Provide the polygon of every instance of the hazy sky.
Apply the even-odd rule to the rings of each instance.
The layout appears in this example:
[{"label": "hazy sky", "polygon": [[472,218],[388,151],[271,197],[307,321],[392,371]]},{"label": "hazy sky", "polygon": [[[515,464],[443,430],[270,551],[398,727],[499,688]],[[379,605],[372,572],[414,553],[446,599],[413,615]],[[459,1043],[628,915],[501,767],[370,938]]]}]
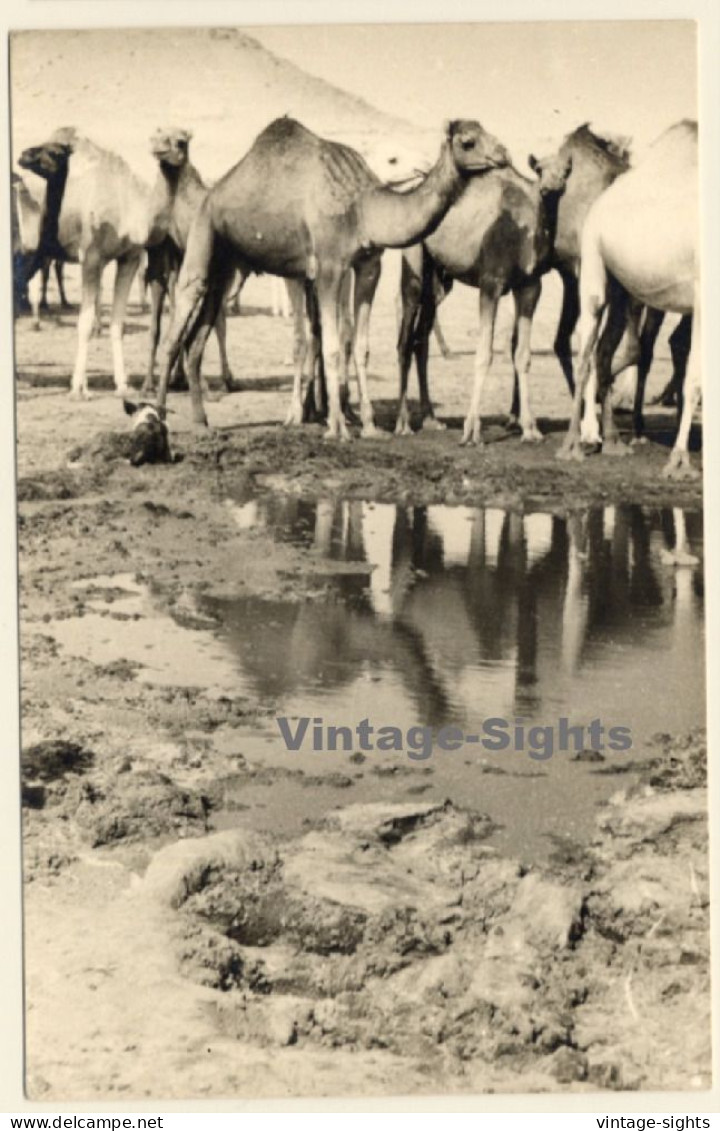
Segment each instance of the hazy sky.
[{"label": "hazy sky", "polygon": [[508,141],[554,138],[588,118],[608,130],[633,135],[639,144],[647,143],[679,117],[696,117],[696,51],[693,21],[619,21],[516,23],[270,27],[248,30],[270,49],[331,82],[361,95],[378,107],[429,126],[449,117],[473,116]]}]

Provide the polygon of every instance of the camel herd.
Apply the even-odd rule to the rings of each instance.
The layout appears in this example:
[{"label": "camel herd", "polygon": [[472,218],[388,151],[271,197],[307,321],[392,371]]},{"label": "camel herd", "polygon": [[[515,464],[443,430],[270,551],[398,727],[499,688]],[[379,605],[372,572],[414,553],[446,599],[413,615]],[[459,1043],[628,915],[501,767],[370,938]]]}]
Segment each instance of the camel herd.
[{"label": "camel herd", "polygon": [[[568,135],[555,155],[528,159],[533,178],[518,173],[505,146],[473,119],[446,123],[437,160],[429,170],[399,146],[378,175],[352,147],[321,138],[288,116],[269,123],[242,159],[210,188],[189,159],[190,132],[158,129],[149,144],[159,169],[152,189],[140,180],[122,158],[99,147],[70,127],[20,154],[18,164],[47,182],[42,206],[34,201],[19,175],[13,174],[15,288],[28,290],[36,319],[40,289],[52,262],[81,264],[82,293],[71,395],[87,396],[87,355],[105,266],[117,263],[109,329],[117,393],[128,392],[122,345],[123,325],[131,282],[144,262],[151,303],[148,361],[142,396],[163,414],[170,382],[186,368],[194,424],[206,425],[201,367],[207,336],[216,331],[225,387],[234,388],[225,343],[225,305],[253,272],[285,279],[295,327],[293,390],[286,423],[302,423],[313,406],[327,416],[329,436],[349,439],[349,369],[354,361],[363,436],[376,432],[368,381],[369,322],[385,248],[402,248],[397,434],[411,432],[407,393],[412,358],[416,361],[423,427],[437,427],[428,382],[428,345],[439,303],[456,280],[478,290],[479,332],[472,392],[461,443],[480,443],[483,388],[491,363],[495,317],[500,297],[513,293],[513,409],[526,442],[541,439],[532,409],[529,382],[531,328],[544,274],[555,268],[563,281],[563,302],[554,347],[574,400],[570,426],[558,455],[581,459],[584,443],[600,444],[606,453],[620,449],[610,392],[615,375],[630,365],[638,368],[633,421],[636,439],[643,435],[643,392],[656,336],[666,311],[683,316],[670,339],[680,426],[665,473],[690,474],[687,439],[699,395],[699,247],[697,125],[683,120],[661,135],[642,162],[632,164],[626,140],[601,137],[584,124]],[[156,390],[155,369],[165,297],[172,312]],[[578,382],[573,373],[571,337],[579,323]],[[309,352],[311,379],[303,400],[303,380]]]}]

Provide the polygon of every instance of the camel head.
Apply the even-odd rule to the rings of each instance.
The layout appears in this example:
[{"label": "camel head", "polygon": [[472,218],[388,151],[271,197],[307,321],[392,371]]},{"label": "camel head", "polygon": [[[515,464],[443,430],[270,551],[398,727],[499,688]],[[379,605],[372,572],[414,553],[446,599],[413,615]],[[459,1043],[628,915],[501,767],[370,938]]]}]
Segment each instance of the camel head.
[{"label": "camel head", "polygon": [[461,174],[470,175],[483,173],[495,168],[505,167],[511,163],[510,155],[504,145],[496,138],[485,130],[478,121],[461,119],[448,122],[445,126],[445,147],[449,150],[456,168]]},{"label": "camel head", "polygon": [[59,174],[66,171],[72,151],[71,144],[51,140],[39,146],[28,148],[21,153],[18,159],[19,166],[32,172],[46,180],[51,180]]},{"label": "camel head", "polygon": [[561,195],[565,190],[567,180],[572,170],[572,155],[561,152],[539,159],[532,154],[527,158],[530,169],[538,176],[540,196]]},{"label": "camel head", "polygon": [[176,128],[157,129],[150,139],[150,150],[154,157],[162,164],[179,167],[186,163],[189,157],[189,143],[192,137],[192,131]]}]

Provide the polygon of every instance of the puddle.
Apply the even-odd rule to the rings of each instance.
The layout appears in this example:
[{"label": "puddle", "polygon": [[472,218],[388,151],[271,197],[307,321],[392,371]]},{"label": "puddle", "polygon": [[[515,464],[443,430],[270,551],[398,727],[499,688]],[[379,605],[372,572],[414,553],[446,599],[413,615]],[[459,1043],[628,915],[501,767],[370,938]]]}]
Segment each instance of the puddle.
[{"label": "puddle", "polygon": [[[332,581],[336,600],[319,603],[260,602],[252,598],[203,603],[224,627],[223,636],[241,668],[246,689],[262,703],[279,703],[287,718],[321,718],[324,725],[354,726],[365,717],[378,726],[456,726],[475,734],[484,718],[500,717],[530,726],[553,726],[561,716],[580,726],[599,718],[605,726],[628,726],[638,745],[658,731],[683,732],[705,720],[705,696],[701,513],[623,505],[587,509],[567,518],[538,513],[522,516],[491,508],[407,507],[351,501],[312,502],[271,496],[235,507],[236,521],[246,529],[261,526],[346,567]],[[457,752],[436,751],[427,762],[411,762],[406,754],[367,752],[352,800],[403,798],[414,790],[431,800],[447,798],[488,812],[504,826],[495,839],[526,853],[547,854],[549,836],[588,838],[599,804],[634,777],[618,775],[638,754],[605,751],[604,760],[572,762],[573,750],[536,762],[525,752],[492,752],[468,746]],[[348,753],[286,751],[275,727],[268,737],[263,760],[320,775],[352,769]],[[682,569],[671,565],[676,547],[686,562]],[[301,802],[304,815],[316,807],[307,795]],[[275,811],[282,798],[265,799]]]},{"label": "puddle", "polygon": [[[243,695],[290,718],[322,718],[323,724],[354,727],[365,717],[376,727],[455,726],[477,734],[484,719],[501,717],[524,727],[591,724],[628,727],[639,745],[656,731],[683,732],[705,720],[705,696],[701,513],[632,506],[590,508],[567,518],[538,513],[522,516],[491,508],[410,507],[349,501],[307,502],[287,497],[269,497],[232,507],[235,520],[245,529],[262,528],[311,550],[332,590],[329,600],[298,601],[180,597],[172,610],[130,575],[95,577],[76,584],[85,594],[85,615],[44,625],[67,652],[101,665],[123,658],[143,665],[137,677],[151,683],[202,687],[210,694]],[[347,752],[287,751],[273,718],[242,734],[241,749],[250,762],[305,772],[316,780],[271,775],[253,784],[244,780],[235,811],[221,815],[220,824],[243,824],[292,834],[333,806],[368,800],[450,800],[488,813],[499,826],[493,842],[525,857],[548,856],[554,836],[588,840],[599,805],[634,776],[617,774],[638,755],[606,750],[603,760],[572,761],[573,753],[557,751],[547,760],[533,760],[527,752],[491,752],[476,744],[453,752],[436,750],[428,761],[411,761],[405,753],[368,751],[361,759]],[[238,730],[215,740],[238,750]],[[675,569],[669,560],[679,545],[687,564]]]}]

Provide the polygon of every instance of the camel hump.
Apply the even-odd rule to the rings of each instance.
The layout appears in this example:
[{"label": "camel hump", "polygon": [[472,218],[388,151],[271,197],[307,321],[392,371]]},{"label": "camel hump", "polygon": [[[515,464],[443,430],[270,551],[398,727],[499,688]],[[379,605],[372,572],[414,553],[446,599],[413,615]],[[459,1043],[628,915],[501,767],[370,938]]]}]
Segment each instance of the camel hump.
[{"label": "camel hump", "polygon": [[306,144],[313,141],[319,143],[319,138],[310,130],[295,119],[288,116],[283,116],[272,121],[257,137],[253,146],[264,147],[275,147],[282,148],[295,144]]}]

